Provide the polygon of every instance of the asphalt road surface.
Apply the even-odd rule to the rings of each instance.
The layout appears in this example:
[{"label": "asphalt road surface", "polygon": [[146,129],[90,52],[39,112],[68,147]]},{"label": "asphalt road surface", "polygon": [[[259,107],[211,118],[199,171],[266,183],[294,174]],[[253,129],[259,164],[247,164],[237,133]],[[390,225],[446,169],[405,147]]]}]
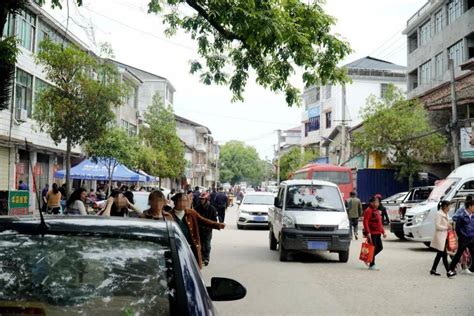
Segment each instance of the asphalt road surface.
[{"label": "asphalt road surface", "polygon": [[381,271],[369,271],[363,262],[358,260],[361,240],[352,242],[349,263],[339,263],[337,254],[323,253],[319,255],[310,255],[302,254],[292,255],[290,262],[279,262],[277,251],[270,251],[268,244],[268,230],[236,230],[237,207],[227,210],[226,220],[227,226],[225,230],[214,232],[212,243],[211,264],[203,269],[203,275],[208,285],[211,277],[216,276],[234,278],[247,287],[247,296],[243,300],[232,302],[219,302],[215,303],[220,315],[353,315],[357,314],[382,315],[443,314],[448,315],[474,315],[474,276],[466,275],[459,275],[452,279],[447,278],[441,262],[438,269],[442,277],[429,276],[429,273],[435,254],[421,243],[398,241],[391,233],[384,242],[384,250],[377,258],[377,265]]}]

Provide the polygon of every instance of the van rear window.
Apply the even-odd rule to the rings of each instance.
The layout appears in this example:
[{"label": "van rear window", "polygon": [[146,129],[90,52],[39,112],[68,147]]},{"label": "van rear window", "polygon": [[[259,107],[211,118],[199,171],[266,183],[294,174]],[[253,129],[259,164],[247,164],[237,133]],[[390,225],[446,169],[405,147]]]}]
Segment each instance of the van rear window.
[{"label": "van rear window", "polygon": [[350,183],[350,179],[349,172],[327,171],[314,171],[312,179],[315,180],[321,180],[331,182],[337,184],[345,184]]}]

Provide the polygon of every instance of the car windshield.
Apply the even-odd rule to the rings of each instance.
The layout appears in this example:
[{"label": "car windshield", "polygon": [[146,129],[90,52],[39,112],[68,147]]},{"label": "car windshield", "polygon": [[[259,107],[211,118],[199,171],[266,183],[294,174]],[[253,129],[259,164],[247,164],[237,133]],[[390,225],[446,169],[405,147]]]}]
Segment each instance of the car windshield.
[{"label": "car windshield", "polygon": [[406,202],[413,201],[424,201],[428,199],[431,193],[432,189],[430,188],[422,188],[424,189],[419,189],[415,190],[413,195],[412,195],[410,200]]},{"label": "car windshield", "polygon": [[314,171],[312,176],[313,180],[321,180],[331,182],[337,184],[346,184],[350,182],[349,172],[343,171],[345,172],[333,171]]},{"label": "car windshield", "polygon": [[436,184],[435,188],[434,188],[429,196],[428,201],[430,201],[439,202],[445,195],[449,193],[454,186],[461,180],[457,178],[446,178],[448,179],[441,180]]},{"label": "car windshield", "polygon": [[170,298],[171,292],[168,286],[171,273],[168,247],[154,242],[146,241],[78,236],[40,236],[20,235],[14,232],[3,232],[0,236],[0,315],[3,315],[2,308],[10,308],[33,307],[40,310],[42,315],[98,314],[111,315],[168,315],[170,311]]},{"label": "car windshield", "polygon": [[403,193],[398,193],[391,196],[383,200],[386,203],[391,202],[398,201],[404,198],[407,194],[407,192],[401,192]]},{"label": "car windshield", "polygon": [[328,211],[338,211],[343,212],[344,210],[340,193],[336,187],[321,185],[293,185],[287,187],[286,208],[288,210],[293,210]]},{"label": "car windshield", "polygon": [[274,203],[274,196],[272,195],[247,195],[244,197],[243,204],[250,205],[256,204],[261,205],[273,205]]}]

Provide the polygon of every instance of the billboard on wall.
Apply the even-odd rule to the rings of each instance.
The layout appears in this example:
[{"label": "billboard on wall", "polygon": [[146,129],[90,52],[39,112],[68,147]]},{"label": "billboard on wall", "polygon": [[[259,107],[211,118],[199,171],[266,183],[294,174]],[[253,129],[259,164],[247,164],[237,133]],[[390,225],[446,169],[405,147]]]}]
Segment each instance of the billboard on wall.
[{"label": "billboard on wall", "polygon": [[472,129],[473,128],[470,127],[466,128],[461,128],[460,131],[461,151],[461,158],[474,158],[474,146],[469,143],[472,136]]}]

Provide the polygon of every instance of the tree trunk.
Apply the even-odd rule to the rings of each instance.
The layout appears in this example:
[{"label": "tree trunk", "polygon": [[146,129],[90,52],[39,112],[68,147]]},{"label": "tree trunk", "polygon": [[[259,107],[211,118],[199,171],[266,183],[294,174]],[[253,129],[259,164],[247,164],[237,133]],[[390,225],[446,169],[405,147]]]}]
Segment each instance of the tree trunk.
[{"label": "tree trunk", "polygon": [[159,177],[159,182],[158,180],[159,188],[160,190],[161,188],[161,182],[162,184],[161,179],[163,178]]},{"label": "tree trunk", "polygon": [[108,191],[108,195],[109,197],[112,192],[112,183],[113,173],[114,167],[110,161],[108,163],[108,170],[109,178],[108,187],[109,185]]},{"label": "tree trunk", "polygon": [[71,142],[68,138],[66,142],[67,143],[66,154],[66,198],[69,197],[69,194],[71,190],[70,172],[71,168],[71,163],[70,159],[71,157],[71,153],[72,147]]}]

